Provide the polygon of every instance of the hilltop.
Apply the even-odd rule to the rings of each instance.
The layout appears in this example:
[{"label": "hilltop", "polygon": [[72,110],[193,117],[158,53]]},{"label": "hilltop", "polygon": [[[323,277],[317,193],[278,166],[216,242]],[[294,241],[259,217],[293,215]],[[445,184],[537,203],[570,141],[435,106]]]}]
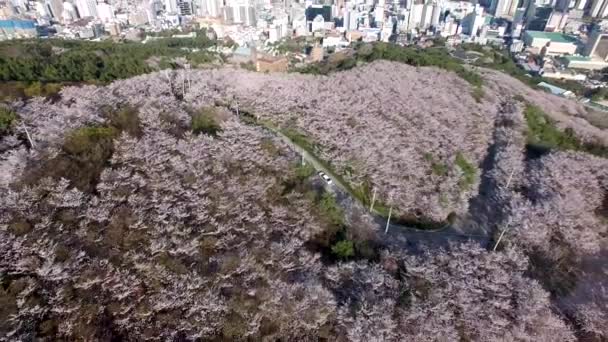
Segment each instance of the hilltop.
[{"label": "hilltop", "polygon": [[[15,102],[1,111],[0,146],[0,339],[46,339],[303,340],[357,341],[362,340],[571,340],[606,338],[606,266],[599,262],[607,251],[608,189],[607,131],[599,116],[576,102],[533,89],[499,72],[476,68],[483,83],[474,86],[452,71],[378,61],[328,75],[262,74],[242,70],[218,69],[151,73],[99,86],[65,87],[58,96]],[[395,220],[423,229],[443,227],[484,236],[476,241],[453,240],[445,247],[420,239],[395,249],[394,241],[410,228],[385,233],[377,223],[392,206]],[[347,189],[324,187],[294,149],[293,144],[314,155]],[[375,215],[366,212],[375,191]]]}]

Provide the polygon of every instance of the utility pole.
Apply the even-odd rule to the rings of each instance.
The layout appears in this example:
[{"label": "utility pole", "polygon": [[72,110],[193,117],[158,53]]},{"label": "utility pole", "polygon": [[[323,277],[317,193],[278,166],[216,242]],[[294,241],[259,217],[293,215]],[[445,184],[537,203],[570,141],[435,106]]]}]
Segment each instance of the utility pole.
[{"label": "utility pole", "polygon": [[370,206],[369,212],[371,213],[373,211],[373,207],[375,202],[376,196],[376,189],[374,186],[373,193],[373,194]]},{"label": "utility pole", "polygon": [[505,189],[509,187],[511,181],[515,170],[515,168],[513,168],[509,176],[507,183],[505,187]]},{"label": "utility pole", "polygon": [[27,127],[23,126],[24,130],[26,134],[26,136],[29,142],[32,149],[36,148],[35,147],[33,140],[32,140],[30,135],[27,129]]},{"label": "utility pole", "polygon": [[186,98],[185,97],[185,84],[186,86],[185,79],[185,75],[183,71],[182,72],[182,99]]},{"label": "utility pole", "polygon": [[170,74],[169,76],[169,71],[167,70],[165,70],[165,74],[168,80],[170,87],[171,88],[172,88],[172,84]]},{"label": "utility pole", "polygon": [[[505,188],[506,189],[508,188],[512,179],[513,175],[515,171],[515,168],[513,168],[510,174],[506,185]],[[510,144],[511,138],[511,135],[509,135],[507,142],[507,148]]]},{"label": "utility pole", "polygon": [[502,231],[493,249],[493,251],[496,251],[497,248],[502,239],[509,228],[510,228],[511,220],[510,218],[509,220],[506,225],[506,226]]},{"label": "utility pole", "polygon": [[191,86],[190,71],[189,73],[190,69],[190,64],[186,64],[187,75],[188,91],[191,91]]},{"label": "utility pole", "polygon": [[389,213],[387,221],[385,230],[385,234],[387,234],[389,228],[391,216],[392,214],[392,205],[389,210]]}]

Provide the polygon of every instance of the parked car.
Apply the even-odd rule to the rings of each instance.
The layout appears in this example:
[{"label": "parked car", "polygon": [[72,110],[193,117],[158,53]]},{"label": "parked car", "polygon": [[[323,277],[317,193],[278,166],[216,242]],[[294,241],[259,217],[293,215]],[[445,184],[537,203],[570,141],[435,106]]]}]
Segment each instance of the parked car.
[{"label": "parked car", "polygon": [[325,172],[319,171],[318,174],[326,183],[331,185],[332,183],[332,182],[331,178],[324,173]]}]

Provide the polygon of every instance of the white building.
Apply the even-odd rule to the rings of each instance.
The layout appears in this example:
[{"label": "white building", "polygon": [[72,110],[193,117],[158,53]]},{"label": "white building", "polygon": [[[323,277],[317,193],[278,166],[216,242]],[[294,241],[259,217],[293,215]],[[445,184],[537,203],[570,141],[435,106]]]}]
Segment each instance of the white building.
[{"label": "white building", "polygon": [[222,9],[223,5],[222,0],[202,0],[203,5],[202,3],[201,15],[205,16],[214,17],[214,18],[219,17],[222,13]]},{"label": "white building", "polygon": [[422,4],[414,4],[411,8],[409,15],[408,26],[408,30],[411,30],[420,27],[420,25],[422,21],[424,5]]},{"label": "white building", "polygon": [[563,30],[568,20],[568,12],[564,12],[556,11],[554,10],[551,14],[547,22],[545,29],[545,31],[559,32]]},{"label": "white building", "polygon": [[575,0],[575,3],[574,8],[578,10],[584,10],[587,3],[587,0]]},{"label": "white building", "polygon": [[98,16],[97,11],[97,4],[95,0],[76,0],[75,3],[76,6],[79,14],[81,18],[88,17],[96,17]]},{"label": "white building", "polygon": [[524,43],[528,46],[539,50],[540,53],[544,48],[547,55],[562,55],[567,54],[572,55],[576,53],[577,47],[575,38],[556,32],[551,32],[533,31],[527,30],[524,35]]},{"label": "white building", "polygon": [[60,20],[63,10],[63,2],[60,0],[46,0],[45,4],[47,9],[47,10],[51,16],[52,17],[57,20]]},{"label": "white building", "polygon": [[421,19],[419,26],[419,28],[423,29],[427,29],[431,26],[431,22],[433,10],[433,5],[429,3],[430,4],[423,5],[423,7]]},{"label": "white building", "polygon": [[485,18],[483,15],[483,8],[478,4],[477,4],[474,11],[465,17],[462,24],[463,26],[463,33],[472,36],[477,36],[481,27],[482,27],[485,22]]},{"label": "white building", "polygon": [[75,7],[72,3],[68,2],[64,2],[63,5],[62,17],[64,21],[69,22],[76,20],[78,17],[77,11]]},{"label": "white building", "polygon": [[375,20],[377,26],[380,27],[385,20],[385,0],[379,0],[379,1],[374,10],[374,22]]},{"label": "white building", "polygon": [[325,28],[325,23],[324,19],[322,15],[317,15],[313,20],[311,24],[311,32],[315,32],[317,31],[324,30]]},{"label": "white building", "polygon": [[115,19],[114,7],[106,3],[99,3],[97,6],[97,10],[98,16],[102,21],[103,22],[109,22]]},{"label": "white building", "polygon": [[506,17],[511,19],[514,15],[519,3],[519,0],[492,0],[490,8],[491,13],[493,13],[495,17],[500,18]]},{"label": "white building", "polygon": [[440,4],[435,4],[433,7],[431,19],[431,26],[437,27],[439,25],[440,15],[441,17],[442,8]]},{"label": "white building", "polygon": [[601,18],[606,17],[608,14],[608,0],[594,0],[592,4],[590,14],[592,17]]},{"label": "white building", "polygon": [[50,14],[47,9],[47,8],[44,4],[40,2],[36,2],[35,5],[36,12],[39,17],[45,17],[50,16]]},{"label": "white building", "polygon": [[292,22],[292,27],[295,31],[296,36],[305,36],[308,32],[307,23],[305,15],[301,14],[293,19]]},{"label": "white building", "polygon": [[353,10],[347,10],[345,14],[345,18],[348,14],[348,19],[346,22],[346,18],[344,25],[345,29],[350,30],[357,30],[358,26],[358,22],[359,12],[355,9],[351,9]]},{"label": "white building", "polygon": [[164,2],[165,8],[165,12],[168,13],[178,13],[178,7],[177,0],[165,0]]}]

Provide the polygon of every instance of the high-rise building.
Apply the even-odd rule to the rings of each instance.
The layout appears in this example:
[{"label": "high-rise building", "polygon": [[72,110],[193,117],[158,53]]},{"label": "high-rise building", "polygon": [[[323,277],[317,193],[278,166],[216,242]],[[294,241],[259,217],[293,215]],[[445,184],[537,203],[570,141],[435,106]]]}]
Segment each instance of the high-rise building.
[{"label": "high-rise building", "polygon": [[349,30],[357,30],[358,28],[358,20],[359,12],[355,9],[350,10],[350,9],[345,12],[345,18],[348,14],[348,18],[347,22],[345,19],[344,27]]},{"label": "high-rise building", "polygon": [[570,4],[571,0],[556,0],[554,8],[558,11],[565,12],[570,8]]},{"label": "high-rise building", "polygon": [[179,11],[179,14],[183,16],[192,15],[193,13],[193,6],[191,0],[177,0],[177,7]]},{"label": "high-rise building", "polygon": [[590,15],[597,18],[602,18],[608,15],[608,0],[594,0],[591,6]]},{"label": "high-rise building", "polygon": [[588,1],[586,0],[576,0],[575,3],[574,8],[578,10],[584,10],[586,6]]},{"label": "high-rise building", "polygon": [[47,7],[44,4],[40,2],[36,2],[35,5],[36,12],[39,17],[45,17],[50,16],[50,12],[49,14]]},{"label": "high-rise building", "polygon": [[561,31],[565,26],[567,22],[568,18],[568,12],[566,11],[562,12],[562,11],[553,10],[549,18],[545,27],[545,31],[551,31],[549,32],[557,31]]},{"label": "high-rise building", "polygon": [[490,8],[490,12],[497,18],[509,17],[510,18],[514,16],[516,10],[519,6],[519,0],[492,0]]},{"label": "high-rise building", "polygon": [[422,21],[423,12],[424,6],[423,4],[413,4],[410,11],[409,16],[408,26],[408,30],[411,30],[419,27]]},{"label": "high-rise building", "polygon": [[168,13],[178,13],[178,5],[177,0],[165,0],[165,12]]},{"label": "high-rise building", "polygon": [[75,3],[78,13],[81,18],[88,17],[97,17],[97,4],[95,0],[76,0]]},{"label": "high-rise building", "polygon": [[604,61],[608,61],[608,33],[604,32],[600,30],[594,30],[591,35],[587,43],[584,48],[583,55],[596,59],[601,59]]},{"label": "high-rise building", "polygon": [[98,17],[104,22],[109,22],[115,19],[114,7],[106,3],[100,3],[97,5],[97,9]]},{"label": "high-rise building", "polygon": [[223,2],[222,0],[203,0],[205,4],[205,7],[204,5],[206,11],[205,15],[211,17],[219,17],[222,12]]},{"label": "high-rise building", "polygon": [[379,28],[382,24],[385,20],[385,0],[379,0],[379,1],[374,10],[374,20]]},{"label": "high-rise building", "polygon": [[64,2],[63,5],[62,19],[67,22],[70,22],[77,19],[78,17],[77,11],[75,7],[72,3],[68,2]]},{"label": "high-rise building", "polygon": [[61,15],[63,11],[63,2],[60,0],[46,0],[45,5],[46,3],[46,6],[47,10],[53,19],[59,20],[61,19]]},{"label": "high-rise building", "polygon": [[146,5],[145,11],[147,15],[148,22],[153,22],[156,20],[158,11],[159,3],[155,0],[151,0],[147,2],[147,7]]},{"label": "high-rise building", "polygon": [[314,32],[325,29],[325,22],[324,17],[320,14],[314,18],[310,24],[310,32]]},{"label": "high-rise building", "polygon": [[463,19],[462,24],[462,29],[463,33],[472,36],[477,36],[481,27],[482,27],[485,21],[483,14],[483,9],[478,3],[475,7],[474,11],[470,13]]},{"label": "high-rise building", "polygon": [[431,26],[436,27],[439,25],[439,22],[441,14],[441,7],[439,4],[435,4],[433,7],[431,19]]},{"label": "high-rise building", "polygon": [[234,21],[234,8],[229,6],[225,6],[227,7],[223,7],[222,11],[223,15],[223,19],[225,23],[232,24]]}]

